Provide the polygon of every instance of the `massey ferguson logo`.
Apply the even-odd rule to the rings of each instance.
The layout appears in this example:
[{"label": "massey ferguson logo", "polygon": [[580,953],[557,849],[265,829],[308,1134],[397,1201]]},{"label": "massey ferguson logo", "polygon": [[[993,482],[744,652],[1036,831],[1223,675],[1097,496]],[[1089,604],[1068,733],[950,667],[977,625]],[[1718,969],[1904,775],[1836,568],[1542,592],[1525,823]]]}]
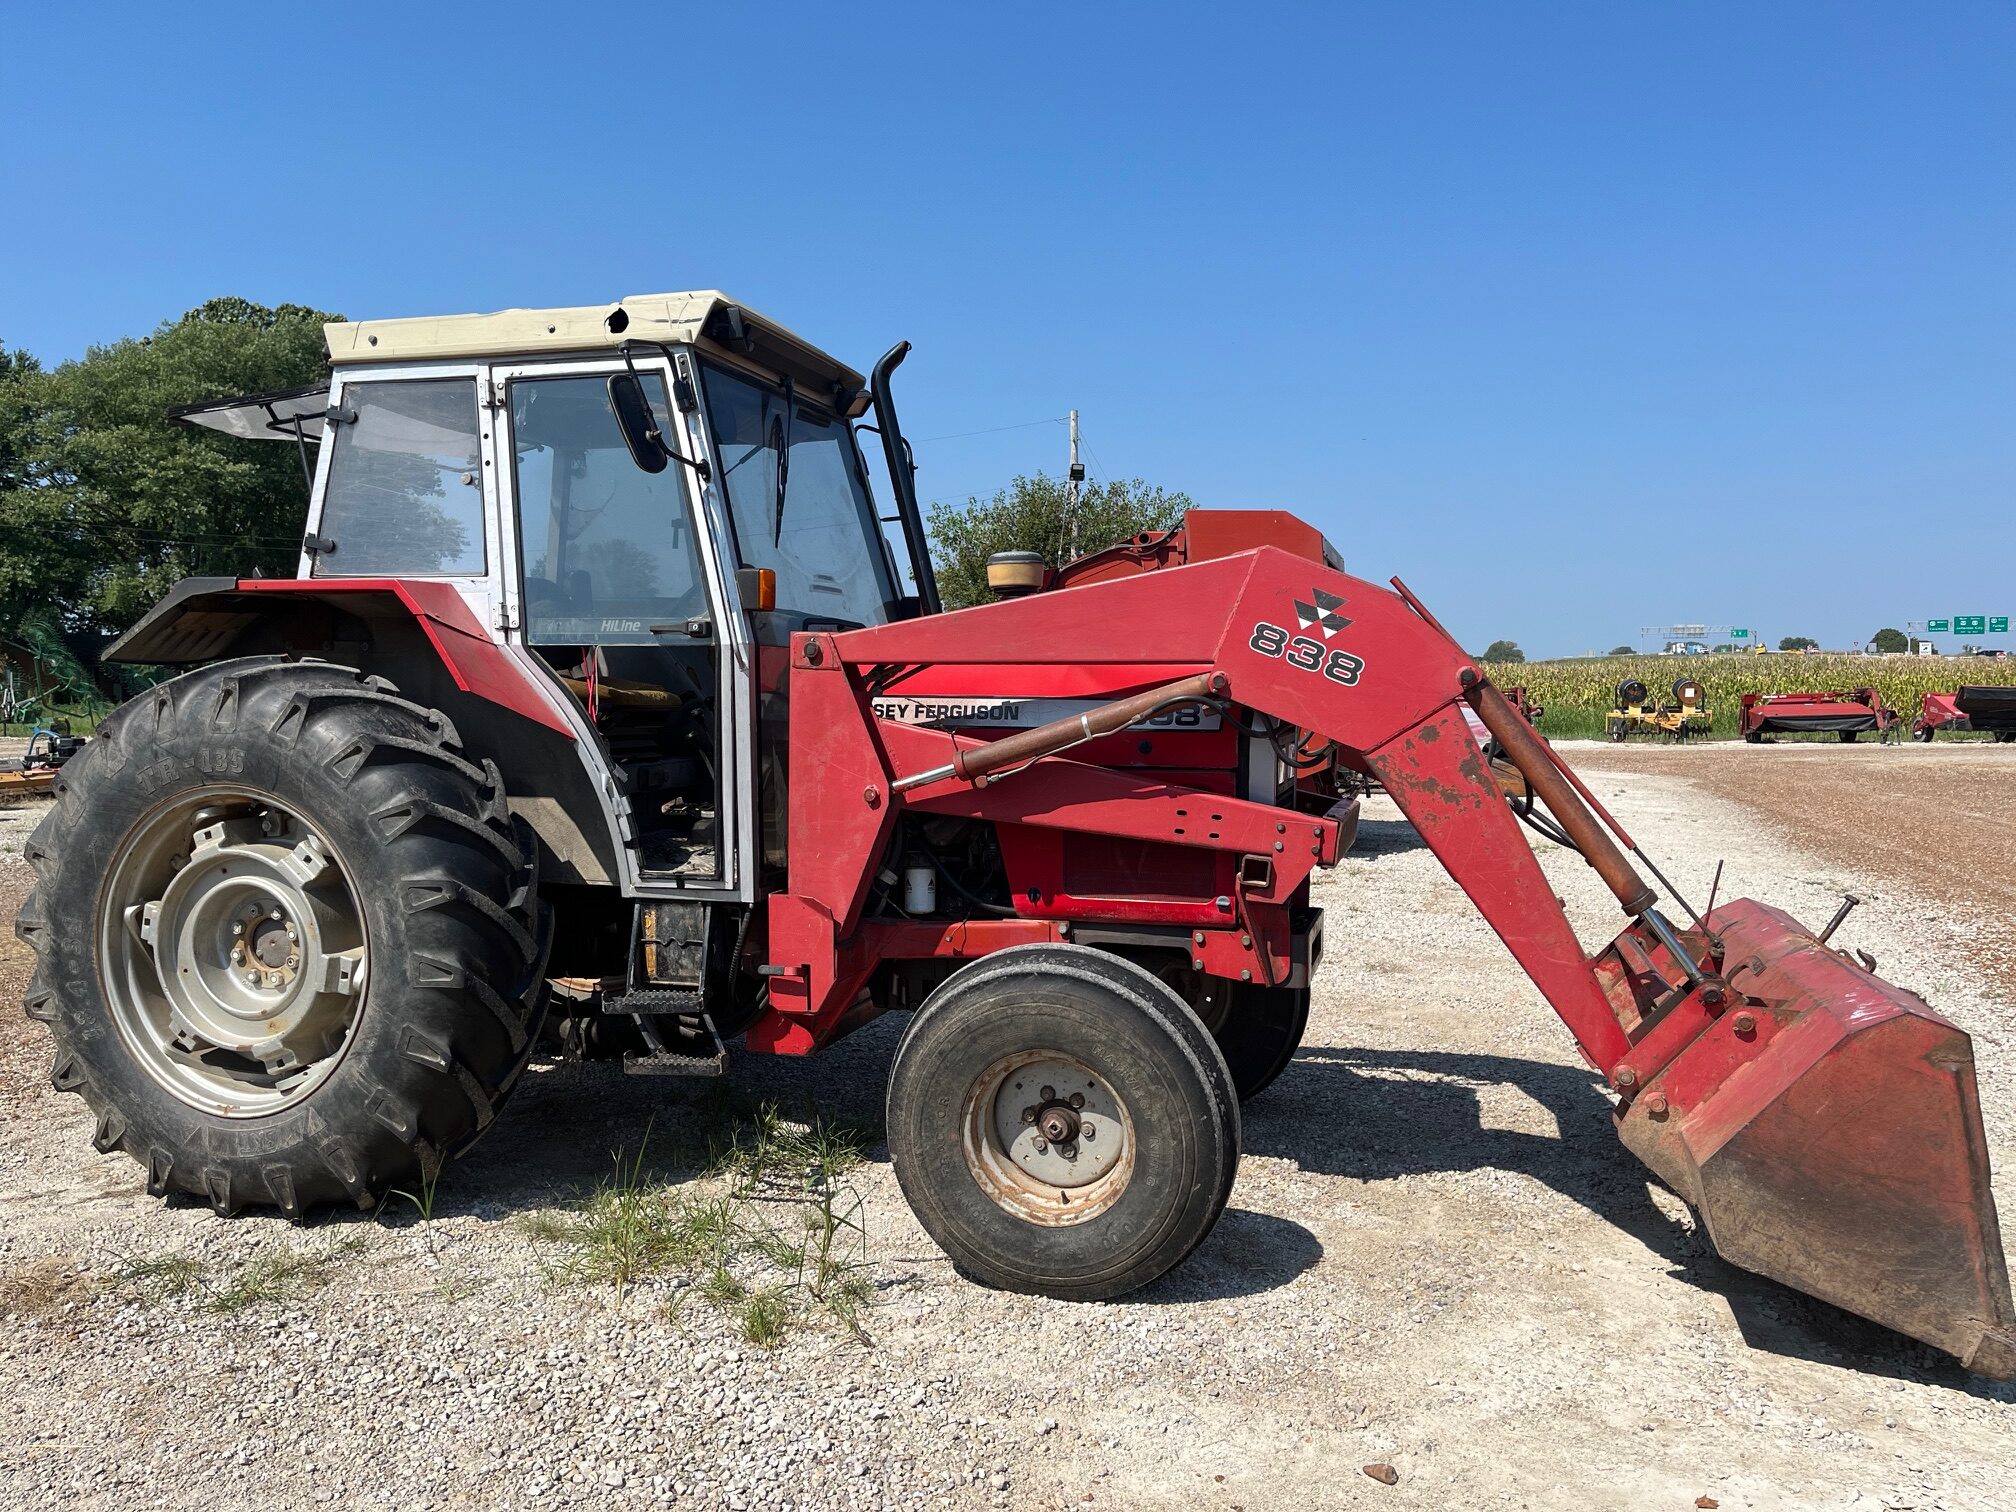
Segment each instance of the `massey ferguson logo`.
[{"label": "massey ferguson logo", "polygon": [[1312,590],[1313,604],[1298,600],[1294,602],[1300,628],[1305,631],[1314,628],[1319,630],[1326,641],[1353,623],[1351,619],[1335,612],[1345,603],[1344,599],[1317,588]]},{"label": "massey ferguson logo", "polygon": [[1292,636],[1282,627],[1263,621],[1254,624],[1248,646],[1265,657],[1280,658],[1297,669],[1317,673],[1343,686],[1356,686],[1366,665],[1363,659],[1342,648],[1327,645],[1331,638],[1354,622],[1337,612],[1346,600],[1317,588],[1312,590],[1313,603],[1293,599],[1299,629],[1320,631],[1321,642],[1304,634]]}]

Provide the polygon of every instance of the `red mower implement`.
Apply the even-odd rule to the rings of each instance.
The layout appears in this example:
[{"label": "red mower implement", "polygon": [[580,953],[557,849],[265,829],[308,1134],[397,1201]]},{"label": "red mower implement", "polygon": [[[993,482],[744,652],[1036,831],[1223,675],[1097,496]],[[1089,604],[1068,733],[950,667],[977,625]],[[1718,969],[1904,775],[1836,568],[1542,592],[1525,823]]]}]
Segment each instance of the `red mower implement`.
[{"label": "red mower implement", "polygon": [[1842,742],[1854,742],[1862,731],[1874,730],[1886,736],[1899,721],[1897,714],[1885,706],[1875,689],[1863,687],[1846,692],[1805,692],[1781,694],[1744,693],[1740,697],[1739,729],[1745,741],[1758,744],[1766,734],[1836,733]]},{"label": "red mower implement", "polygon": [[1921,708],[1912,725],[1911,734],[1915,741],[1930,742],[1936,733],[1987,732],[1996,743],[2016,742],[2016,686],[1962,686],[1954,693],[1926,693]]},{"label": "red mower implement", "polygon": [[[1755,901],[1692,909],[1411,593],[1348,576],[1316,530],[1284,514],[1214,511],[1060,568],[1003,560],[998,603],[943,613],[906,460],[889,477],[914,594],[884,538],[851,422],[872,409],[890,459],[908,458],[889,388],[900,345],[866,379],[718,293],[578,309],[330,326],[336,373],[323,407],[299,400],[321,452],[298,581],[185,584],[111,653],[189,669],[114,714],[64,770],[54,811],[26,848],[38,879],[17,926],[39,958],[26,1006],[55,1036],[54,1085],[88,1102],[98,1147],[141,1162],[151,1191],[298,1214],[331,1201],[369,1205],[480,1137],[535,1054],[608,1055],[640,1073],[719,1076],[735,1039],[751,1054],[810,1055],[886,1011],[908,1014],[887,1085],[887,1140],[896,1176],[926,1229],[967,1275],[988,1284],[1085,1301],[1122,1295],[1177,1266],[1212,1230],[1238,1171],[1241,1101],[1266,1089],[1298,1048],[1326,935],[1310,882],[1351,846],[1359,806],[1335,795],[1343,772],[1376,778],[1552,1006],[1611,1095],[1622,1140],[1693,1205],[1728,1259],[1928,1341],[1988,1375],[2016,1373],[2016,1335],[1966,1034],[1829,937]],[[1585,951],[1520,825],[1582,855],[1617,899],[1621,933]],[[1519,779],[1510,803],[1483,745]]]}]

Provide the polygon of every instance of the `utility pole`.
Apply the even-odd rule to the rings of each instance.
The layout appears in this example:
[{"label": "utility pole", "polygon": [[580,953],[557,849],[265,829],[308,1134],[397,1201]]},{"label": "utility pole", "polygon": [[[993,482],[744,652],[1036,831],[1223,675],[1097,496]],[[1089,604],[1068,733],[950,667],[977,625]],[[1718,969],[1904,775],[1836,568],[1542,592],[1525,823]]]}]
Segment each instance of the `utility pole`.
[{"label": "utility pole", "polygon": [[1079,411],[1074,407],[1068,414],[1069,436],[1069,455],[1067,478],[1066,561],[1077,556],[1078,506],[1080,487],[1086,473],[1079,457]]}]

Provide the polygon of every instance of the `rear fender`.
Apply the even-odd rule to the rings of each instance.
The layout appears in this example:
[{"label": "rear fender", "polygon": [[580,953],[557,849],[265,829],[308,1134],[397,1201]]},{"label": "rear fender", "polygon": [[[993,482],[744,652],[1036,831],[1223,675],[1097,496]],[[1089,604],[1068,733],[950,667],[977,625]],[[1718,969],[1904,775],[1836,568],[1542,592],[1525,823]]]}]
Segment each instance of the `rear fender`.
[{"label": "rear fender", "polygon": [[287,579],[192,578],[181,581],[153,610],[106,651],[104,661],[164,665],[195,665],[235,655],[281,653],[356,662],[375,649],[387,631],[418,629],[456,688],[573,740],[573,730],[526,673],[494,640],[450,583],[393,578]]}]

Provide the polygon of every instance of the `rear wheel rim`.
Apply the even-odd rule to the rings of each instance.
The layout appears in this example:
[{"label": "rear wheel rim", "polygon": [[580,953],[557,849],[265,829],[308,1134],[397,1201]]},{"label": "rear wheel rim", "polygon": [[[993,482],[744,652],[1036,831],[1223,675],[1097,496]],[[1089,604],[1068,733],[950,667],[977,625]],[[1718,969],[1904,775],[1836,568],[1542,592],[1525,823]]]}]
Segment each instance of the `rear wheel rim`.
[{"label": "rear wheel rim", "polygon": [[1136,1146],[1134,1126],[1125,1101],[1103,1076],[1075,1056],[1049,1048],[1018,1053],[995,1061],[975,1078],[966,1094],[961,1149],[973,1180],[1004,1212],[1043,1227],[1065,1227],[1094,1218],[1118,1201],[1134,1177]]},{"label": "rear wheel rim", "polygon": [[183,1103],[234,1119],[260,1117],[291,1107],[326,1080],[348,1047],[365,999],[368,951],[363,916],[348,874],[317,827],[271,797],[242,791],[212,790],[182,797],[144,818],[122,840],[108,869],[96,923],[104,995],[122,1040],[151,1077]]}]

